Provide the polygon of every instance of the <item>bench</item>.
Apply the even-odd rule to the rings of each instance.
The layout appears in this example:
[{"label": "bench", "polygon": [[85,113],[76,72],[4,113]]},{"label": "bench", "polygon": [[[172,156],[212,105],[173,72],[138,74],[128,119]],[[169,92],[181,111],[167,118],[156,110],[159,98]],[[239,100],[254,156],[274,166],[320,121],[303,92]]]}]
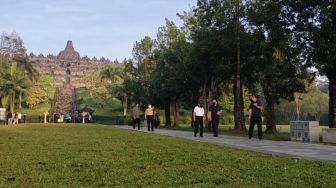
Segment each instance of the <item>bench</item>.
[{"label": "bench", "polygon": [[326,143],[332,143],[336,144],[336,128],[329,128],[327,129],[323,129],[322,138],[323,138],[323,142]]}]

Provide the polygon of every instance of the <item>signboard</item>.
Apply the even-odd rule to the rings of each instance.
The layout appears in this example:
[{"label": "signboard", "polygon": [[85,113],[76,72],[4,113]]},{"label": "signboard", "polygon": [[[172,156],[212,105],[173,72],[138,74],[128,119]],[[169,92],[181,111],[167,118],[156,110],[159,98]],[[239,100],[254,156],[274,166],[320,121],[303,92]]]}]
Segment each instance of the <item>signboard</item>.
[{"label": "signboard", "polygon": [[309,143],[312,142],[319,142],[319,122],[313,121],[294,121],[290,122],[290,132],[291,140],[294,141]]},{"label": "signboard", "polygon": [[6,109],[4,108],[0,108],[0,121],[5,121],[6,119]]}]

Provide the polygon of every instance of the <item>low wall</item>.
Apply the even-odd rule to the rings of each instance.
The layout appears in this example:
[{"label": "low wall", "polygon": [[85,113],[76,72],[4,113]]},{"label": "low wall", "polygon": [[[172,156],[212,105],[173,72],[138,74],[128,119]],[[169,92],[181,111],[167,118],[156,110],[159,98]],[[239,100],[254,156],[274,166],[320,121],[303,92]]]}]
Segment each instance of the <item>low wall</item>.
[{"label": "low wall", "polygon": [[327,129],[323,129],[322,138],[323,136],[323,142],[328,143],[332,143],[336,144],[336,128],[329,128]]}]

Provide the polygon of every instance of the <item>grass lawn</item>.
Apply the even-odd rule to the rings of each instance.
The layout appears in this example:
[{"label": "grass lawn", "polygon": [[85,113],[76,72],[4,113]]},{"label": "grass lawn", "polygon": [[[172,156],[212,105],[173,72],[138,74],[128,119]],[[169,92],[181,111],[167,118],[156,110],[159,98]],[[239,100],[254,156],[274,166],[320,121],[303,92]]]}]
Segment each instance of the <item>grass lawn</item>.
[{"label": "grass lawn", "polygon": [[245,151],[189,141],[182,139],[129,131],[96,125],[85,126],[81,125],[62,126],[50,125],[46,126],[40,125],[28,125],[16,127],[0,126],[0,187],[110,187],[114,186],[129,187],[257,187],[336,187],[336,165],[325,163],[291,159]]}]

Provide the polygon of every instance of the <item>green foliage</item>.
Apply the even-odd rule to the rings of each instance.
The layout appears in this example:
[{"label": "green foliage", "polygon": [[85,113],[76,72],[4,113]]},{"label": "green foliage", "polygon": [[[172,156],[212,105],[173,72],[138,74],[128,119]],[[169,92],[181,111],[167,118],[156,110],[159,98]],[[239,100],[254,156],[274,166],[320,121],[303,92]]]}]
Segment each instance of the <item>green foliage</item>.
[{"label": "green foliage", "polygon": [[51,77],[47,75],[43,75],[39,77],[37,81],[37,86],[39,86],[42,90],[46,92],[48,99],[52,99],[54,97],[55,87],[55,80]]},{"label": "green foliage", "polygon": [[296,93],[296,98],[299,100],[294,101],[290,101],[282,100],[276,107],[276,112],[279,118],[278,122],[279,124],[288,123],[289,121],[296,120],[298,115],[296,109],[299,106],[299,120],[303,120],[318,121],[322,124],[327,124],[328,120],[323,119],[323,116],[327,116],[328,110],[328,94],[324,93],[319,89],[319,85],[315,83],[307,88],[307,93]]},{"label": "green foliage", "polygon": [[9,97],[10,112],[14,112],[15,103],[15,99],[16,99],[18,94],[22,93],[26,93],[28,88],[30,84],[29,81],[23,72],[18,67],[16,62],[12,62],[10,66],[8,68],[6,72],[3,76],[4,80],[2,94],[3,96],[7,96],[8,99]]},{"label": "green foliage", "polygon": [[105,100],[103,104],[105,108],[103,108],[98,104],[97,106],[97,101],[89,95],[91,91],[88,89],[82,88],[80,89],[76,89],[77,103],[79,108],[89,107],[94,110],[95,110],[93,114],[93,120],[94,120],[100,123],[105,124],[111,125],[112,124],[119,124],[119,119],[123,119],[122,108],[121,102],[115,98],[109,98]]},{"label": "green foliage", "polygon": [[36,105],[40,103],[48,101],[47,92],[42,89],[41,87],[37,86],[33,86],[28,90],[28,94],[26,98],[26,102],[28,105],[30,109],[34,108]]}]

